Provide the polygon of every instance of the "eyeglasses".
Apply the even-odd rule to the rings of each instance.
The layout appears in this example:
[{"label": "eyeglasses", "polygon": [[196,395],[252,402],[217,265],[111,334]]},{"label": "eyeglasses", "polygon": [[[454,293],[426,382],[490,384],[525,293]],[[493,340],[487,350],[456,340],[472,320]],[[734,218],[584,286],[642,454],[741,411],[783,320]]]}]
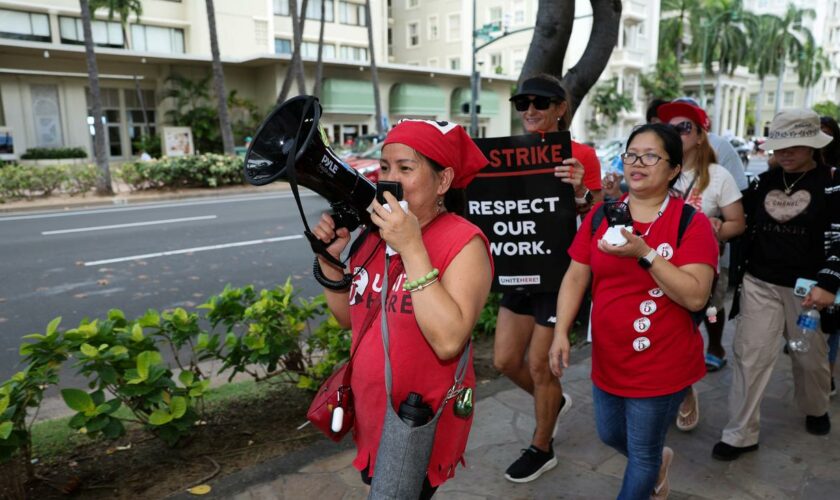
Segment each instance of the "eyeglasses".
[{"label": "eyeglasses", "polygon": [[630,152],[625,152],[620,155],[623,164],[629,166],[634,164],[638,161],[644,166],[654,166],[661,160],[669,160],[653,153],[647,153],[640,155]]},{"label": "eyeglasses", "polygon": [[688,135],[691,133],[694,126],[691,121],[686,120],[677,124],[671,125],[680,135]]},{"label": "eyeglasses", "polygon": [[531,99],[524,97],[519,97],[513,100],[514,106],[516,110],[522,112],[527,111],[532,103],[536,110],[542,111],[548,109],[552,102],[558,102],[554,98],[542,96],[536,96]]}]

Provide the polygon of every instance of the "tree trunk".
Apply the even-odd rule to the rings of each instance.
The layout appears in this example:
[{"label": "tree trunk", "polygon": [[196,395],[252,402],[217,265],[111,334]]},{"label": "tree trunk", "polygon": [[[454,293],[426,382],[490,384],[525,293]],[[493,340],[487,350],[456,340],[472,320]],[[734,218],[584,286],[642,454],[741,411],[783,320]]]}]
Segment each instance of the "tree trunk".
[{"label": "tree trunk", "polygon": [[380,136],[385,133],[384,127],[378,76],[378,72],[375,59],[375,54],[373,38],[373,32],[370,0],[366,0],[365,5],[365,10],[369,48],[369,59],[374,98],[376,127],[377,132]]},{"label": "tree trunk", "polygon": [[607,64],[618,39],[622,7],[620,0],[590,0],[593,12],[593,23],[588,43],[578,63],[563,75],[563,63],[568,47],[574,21],[574,0],[540,0],[535,29],[526,60],[519,81],[541,73],[552,74],[563,80],[572,116],[589,90],[595,85]]},{"label": "tree trunk", "polygon": [[318,48],[315,79],[314,83],[313,96],[320,97],[322,87],[323,73],[323,44],[325,29],[325,9],[326,0],[321,0],[320,7],[320,24],[318,44]]},{"label": "tree trunk", "polygon": [[298,7],[297,0],[289,0],[289,8],[292,21],[293,43],[291,58],[281,89],[277,99],[277,104],[283,103],[287,98],[290,91],[293,80],[297,79],[300,94],[305,94],[305,83],[303,80],[303,72],[302,59],[300,53],[300,49],[305,17],[305,11],[302,19],[298,14]]},{"label": "tree trunk", "polygon": [[759,137],[764,135],[763,129],[762,112],[762,107],[764,102],[766,77],[760,79],[760,85],[754,112],[755,123],[753,135]]},{"label": "tree trunk", "polygon": [[91,100],[91,105],[94,124],[94,151],[95,161],[99,170],[96,189],[100,195],[113,195],[113,191],[106,147],[105,136],[105,127],[103,123],[102,102],[99,84],[98,70],[94,48],[91,25],[91,13],[88,0],[80,0],[80,5],[83,30]]},{"label": "tree trunk", "polygon": [[779,72],[777,76],[777,85],[776,90],[774,112],[774,117],[781,110],[782,100],[783,87],[786,70],[785,63],[785,59],[784,57],[780,59],[779,65]]},{"label": "tree trunk", "polygon": [[150,135],[150,130],[148,116],[146,109],[144,100],[137,75],[133,75],[133,78],[135,86],[135,90],[138,101],[143,116],[144,124],[142,128],[143,132],[143,136],[146,137]]},{"label": "tree trunk", "polygon": [[227,107],[227,93],[225,88],[223,71],[221,62],[217,36],[214,5],[213,0],[206,0],[206,5],[211,46],[212,60],[212,71],[214,88],[217,98],[219,120],[223,145],[224,153],[228,155],[234,155],[235,153],[232,129]]}]

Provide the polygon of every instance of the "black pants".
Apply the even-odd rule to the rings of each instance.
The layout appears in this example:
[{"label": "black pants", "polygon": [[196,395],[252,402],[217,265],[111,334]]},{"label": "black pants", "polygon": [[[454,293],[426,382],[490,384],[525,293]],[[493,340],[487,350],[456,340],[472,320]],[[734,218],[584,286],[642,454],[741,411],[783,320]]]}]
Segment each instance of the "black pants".
[{"label": "black pants", "polygon": [[[432,498],[438,488],[436,487],[432,487],[429,481],[428,476],[424,480],[423,486],[420,494],[418,500],[428,500]],[[371,485],[372,478],[369,474],[369,464],[365,469],[361,471],[361,480],[367,485]]]}]

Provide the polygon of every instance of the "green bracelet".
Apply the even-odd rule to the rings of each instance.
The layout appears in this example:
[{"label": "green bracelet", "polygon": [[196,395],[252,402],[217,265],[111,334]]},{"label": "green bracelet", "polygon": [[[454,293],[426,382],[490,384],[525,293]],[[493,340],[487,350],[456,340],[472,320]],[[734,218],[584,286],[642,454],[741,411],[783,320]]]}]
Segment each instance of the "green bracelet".
[{"label": "green bracelet", "polygon": [[403,284],[403,291],[410,291],[419,287],[437,278],[440,274],[438,268],[433,268],[433,270],[417,279],[412,281],[408,281]]}]

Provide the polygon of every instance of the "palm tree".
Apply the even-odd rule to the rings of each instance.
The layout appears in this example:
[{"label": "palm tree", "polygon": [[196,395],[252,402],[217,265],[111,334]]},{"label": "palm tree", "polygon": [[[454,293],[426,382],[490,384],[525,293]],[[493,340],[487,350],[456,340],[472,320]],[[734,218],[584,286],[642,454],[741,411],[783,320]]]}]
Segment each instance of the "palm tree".
[{"label": "palm tree", "polygon": [[220,58],[213,0],[206,0],[206,5],[210,37],[212,58],[212,72],[214,87],[218,104],[218,113],[224,153],[230,155],[235,155],[232,129],[227,106],[227,93],[225,89],[224,76]]},{"label": "palm tree", "polygon": [[763,129],[761,117],[762,106],[764,102],[766,78],[769,74],[777,74],[779,61],[775,47],[777,41],[777,37],[782,21],[778,16],[767,14],[759,15],[750,35],[751,50],[749,66],[750,70],[757,75],[760,81],[759,91],[754,111],[754,135],[761,135]]},{"label": "palm tree", "polygon": [[797,61],[797,56],[803,49],[803,42],[801,38],[807,38],[810,34],[809,30],[803,26],[803,21],[807,18],[815,18],[815,10],[808,8],[799,8],[790,3],[782,19],[776,37],[778,61],[778,68],[776,96],[774,115],[781,110],[783,87],[787,61]]},{"label": "palm tree", "polygon": [[101,93],[99,85],[99,78],[91,26],[92,13],[88,0],[80,0],[81,17],[83,29],[87,67],[95,134],[94,139],[94,154],[99,173],[96,189],[100,195],[112,195],[113,191],[108,161],[108,155],[105,142],[105,128],[103,123],[102,102]]},{"label": "palm tree", "polygon": [[[93,13],[102,8],[108,8],[108,19],[113,20],[116,13],[119,17],[119,20],[126,49],[131,49],[131,39],[128,33],[128,25],[129,17],[134,14],[138,23],[142,14],[142,4],[140,0],[90,0],[90,7]],[[144,137],[149,135],[149,122],[145,104],[136,73],[133,77],[137,99],[143,116],[144,122],[142,129]]]},{"label": "palm tree", "polygon": [[[732,74],[738,66],[744,65],[747,61],[749,42],[747,33],[754,31],[755,17],[752,13],[744,10],[742,0],[710,0],[698,14],[698,22],[692,22],[693,39],[703,40],[700,47],[692,46],[694,60],[706,64],[706,71],[713,71],[712,63],[716,62],[718,67],[715,89],[713,128],[719,129],[722,103],[722,75]],[[700,92],[705,94],[704,89]]]},{"label": "palm tree", "polygon": [[830,69],[831,65],[830,61],[823,51],[822,47],[818,47],[815,43],[813,36],[808,36],[801,52],[798,54],[797,67],[798,82],[800,86],[806,89],[806,93],[804,105],[809,108],[813,105],[813,87],[821,78],[824,72]]},{"label": "palm tree", "polygon": [[662,16],[660,22],[659,49],[660,56],[666,54],[673,52],[676,58],[678,64],[683,62],[685,47],[685,31],[691,17],[696,17],[699,6],[699,0],[662,0],[661,5]]},{"label": "palm tree", "polygon": [[365,14],[369,46],[368,50],[372,83],[373,87],[375,110],[375,115],[377,134],[382,135],[385,131],[382,116],[381,99],[379,87],[378,72],[375,59],[375,55],[370,0],[365,0]]},{"label": "palm tree", "polygon": [[297,0],[289,0],[289,9],[292,21],[293,43],[291,59],[279,94],[276,102],[279,104],[285,101],[291,88],[292,83],[295,79],[298,84],[299,94],[306,94],[305,86],[304,73],[301,52],[302,34],[306,17],[305,10],[307,7],[307,0],[303,0],[302,5],[302,16],[299,15]]},{"label": "palm tree", "polygon": [[320,24],[316,68],[316,72],[313,93],[314,96],[319,97],[321,92],[323,76],[323,53],[325,26],[326,0],[320,0]]}]

